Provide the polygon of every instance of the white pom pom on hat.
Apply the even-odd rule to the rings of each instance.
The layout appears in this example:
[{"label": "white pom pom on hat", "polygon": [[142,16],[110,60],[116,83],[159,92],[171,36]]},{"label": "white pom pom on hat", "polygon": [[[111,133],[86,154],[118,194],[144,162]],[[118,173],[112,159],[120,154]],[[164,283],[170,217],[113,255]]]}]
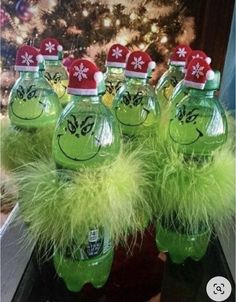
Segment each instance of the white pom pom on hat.
[{"label": "white pom pom on hat", "polygon": [[57,48],[58,51],[62,51],[63,49],[62,45],[58,45]]},{"label": "white pom pom on hat", "polygon": [[212,70],[208,70],[206,74],[206,79],[209,80],[213,80],[215,75],[214,71]]},{"label": "white pom pom on hat", "polygon": [[98,72],[95,72],[94,76],[94,80],[98,83],[102,81],[103,79],[103,73],[100,71],[96,71]]},{"label": "white pom pom on hat", "polygon": [[44,60],[44,59],[43,55],[39,54],[36,56],[36,59],[38,63],[42,63]]},{"label": "white pom pom on hat", "polygon": [[205,60],[209,65],[211,62],[212,61],[210,57],[206,57]]},{"label": "white pom pom on hat", "polygon": [[148,68],[150,70],[151,70],[155,69],[156,65],[157,64],[153,61],[151,61],[150,63],[149,61]]}]

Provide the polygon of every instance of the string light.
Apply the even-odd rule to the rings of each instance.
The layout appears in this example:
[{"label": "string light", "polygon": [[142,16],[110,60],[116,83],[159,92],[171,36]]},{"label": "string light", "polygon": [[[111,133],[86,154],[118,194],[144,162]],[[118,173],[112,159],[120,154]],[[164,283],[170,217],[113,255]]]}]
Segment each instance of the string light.
[{"label": "string light", "polygon": [[85,8],[82,12],[83,16],[86,17],[90,14],[89,13]]},{"label": "string light", "polygon": [[165,44],[168,40],[167,36],[163,36],[160,41],[160,43],[164,44],[164,42]]},{"label": "string light", "polygon": [[156,33],[160,30],[159,29],[156,24],[152,24],[151,29],[151,31],[154,33]]},{"label": "string light", "polygon": [[105,21],[103,22],[105,27],[110,27],[111,23],[111,19],[107,17],[103,20]]},{"label": "string light", "polygon": [[116,21],[116,25],[119,26],[120,24],[120,20],[118,18]]},{"label": "string light", "polygon": [[140,42],[139,47],[142,51],[145,47],[145,44],[144,43],[141,43]]},{"label": "string light", "polygon": [[134,20],[138,17],[137,16],[133,11],[130,16],[131,21],[132,20]]}]

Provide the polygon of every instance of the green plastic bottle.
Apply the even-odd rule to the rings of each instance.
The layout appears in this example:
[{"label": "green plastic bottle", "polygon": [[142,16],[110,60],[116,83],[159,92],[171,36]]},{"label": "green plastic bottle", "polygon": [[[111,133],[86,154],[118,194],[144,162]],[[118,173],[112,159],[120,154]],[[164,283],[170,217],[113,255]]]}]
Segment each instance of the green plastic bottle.
[{"label": "green plastic bottle", "polygon": [[200,156],[210,156],[213,151],[224,144],[227,138],[227,122],[224,110],[216,95],[216,91],[219,89],[220,81],[220,72],[215,70],[215,76],[213,80],[208,80],[203,90],[189,87],[188,90],[188,94],[172,109],[169,127],[169,137],[172,143],[178,148],[179,152],[189,155]]},{"label": "green plastic bottle", "polygon": [[158,249],[162,252],[168,252],[170,257],[173,262],[179,264],[184,262],[187,258],[191,258],[196,261],[199,261],[205,254],[207,249],[211,234],[209,230],[204,230],[201,232],[190,234],[182,233],[177,230],[173,228],[166,228],[164,224],[163,225],[158,223],[156,227],[156,242]]},{"label": "green plastic bottle", "polygon": [[[157,102],[154,90],[147,82],[147,76],[149,71],[154,67],[148,68],[148,63],[152,63],[148,54],[140,51],[135,52],[131,53],[128,59],[126,71],[126,81],[114,99],[113,108],[114,115],[119,123],[120,124],[123,135],[130,137],[144,135],[142,136],[148,135],[158,126],[160,115],[160,107],[158,102]],[[131,62],[146,62],[140,67],[144,69],[139,72],[133,71],[135,65]],[[135,61],[136,58],[142,60],[138,61]]]},{"label": "green plastic bottle", "polygon": [[[189,165],[189,161],[196,161],[200,169],[205,162],[211,159],[212,152],[223,145],[226,141],[227,137],[227,123],[225,113],[215,93],[219,88],[220,80],[220,74],[217,70],[214,74],[208,65],[203,59],[193,59],[189,66],[183,84],[189,88],[189,93],[173,108],[169,123],[168,138],[178,152],[184,154],[186,160],[183,164]],[[172,261],[176,263],[182,263],[188,256],[195,260],[200,260],[205,254],[211,234],[207,225],[201,225],[197,231],[192,233],[185,228],[191,229],[191,226],[187,227],[183,227],[183,222],[178,220],[178,216],[176,214],[174,220],[164,216],[163,221],[167,220],[172,222],[171,226],[166,225],[165,222],[158,223],[156,227],[156,241],[157,245],[160,250],[169,252]],[[183,183],[183,179],[177,180]]]},{"label": "green plastic bottle", "polygon": [[63,55],[61,46],[56,39],[48,38],[43,40],[40,46],[40,53],[44,56],[45,62],[45,68],[44,75],[50,83],[58,96],[59,100],[64,108],[70,100],[69,94],[67,94],[68,78],[68,74],[66,69],[63,65],[61,60]]},{"label": "green plastic bottle", "polygon": [[26,54],[33,63],[38,55],[37,50],[30,46],[23,46],[18,50],[16,64],[16,69],[20,72],[20,76],[12,88],[9,98],[9,117],[12,124],[20,128],[33,129],[55,124],[61,111],[61,106],[57,96],[45,78],[40,74],[38,66],[30,66],[21,62],[20,58]]},{"label": "green plastic bottle", "polygon": [[106,66],[107,64],[107,71],[105,75],[106,92],[103,97],[103,103],[110,108],[112,107],[113,100],[115,96],[125,81],[124,70],[126,65],[126,61],[129,54],[129,49],[124,46],[119,44],[115,44],[111,46],[107,55]]},{"label": "green plastic bottle", "polygon": [[67,248],[66,255],[63,255],[58,252],[54,254],[53,262],[58,275],[65,281],[67,287],[69,291],[77,292],[81,290],[83,286],[87,283],[91,283],[95,288],[99,288],[103,286],[106,282],[109,276],[110,271],[113,259],[114,252],[112,244],[109,238],[109,234],[99,229],[94,229],[89,232],[88,237],[88,243],[84,247],[78,248],[79,242],[76,245],[76,239],[72,246]]},{"label": "green plastic bottle", "polygon": [[[104,83],[100,77],[101,75],[96,66],[90,61],[81,59],[73,62],[70,71],[70,80],[68,90],[69,93],[73,94],[72,100],[66,107],[62,113],[57,124],[53,141],[53,154],[58,167],[82,172],[86,168],[90,168],[94,169],[100,167],[105,164],[111,164],[117,157],[120,151],[120,129],[111,112],[102,102],[102,98],[105,88]],[[80,247],[78,252],[67,255],[62,255],[59,253],[54,254],[54,263],[57,272],[64,280],[68,289],[72,291],[78,291],[87,283],[91,283],[96,287],[100,287],[104,285],[109,275],[113,257],[113,247],[109,237],[109,232],[102,227],[92,229],[95,226],[91,226],[91,231],[88,235],[88,243],[84,247]],[[68,248],[74,251],[79,245],[79,238],[75,238],[75,242],[73,246]]]},{"label": "green plastic bottle", "polygon": [[177,45],[179,46],[175,47],[171,55],[169,63],[169,67],[167,71],[162,75],[157,84],[155,90],[156,95],[161,107],[165,107],[170,101],[170,98],[176,85],[184,78],[184,69],[185,63],[189,54],[191,53],[191,48],[185,45]]}]

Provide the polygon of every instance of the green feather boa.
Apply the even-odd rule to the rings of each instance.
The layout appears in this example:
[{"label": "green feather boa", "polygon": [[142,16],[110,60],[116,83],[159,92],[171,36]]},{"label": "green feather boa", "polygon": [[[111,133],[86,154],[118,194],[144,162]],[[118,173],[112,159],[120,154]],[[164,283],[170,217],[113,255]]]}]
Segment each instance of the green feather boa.
[{"label": "green feather boa", "polygon": [[64,170],[57,170],[52,160],[42,160],[28,165],[15,174],[15,179],[19,187],[20,193],[19,201],[21,213],[25,221],[28,225],[31,239],[38,242],[39,246],[46,249],[53,246],[55,250],[59,249],[61,253],[64,253],[67,247],[72,243],[74,238],[78,238],[81,245],[86,242],[88,231],[92,228],[97,228],[102,227],[108,230],[114,244],[116,244],[121,240],[125,241],[128,235],[144,229],[151,215],[151,211],[144,194],[144,188],[149,187],[148,179],[145,172],[144,164],[139,155],[139,151],[133,151],[131,152],[124,152],[119,156],[115,162],[108,166],[106,165],[97,169],[84,169],[79,172],[68,171]]},{"label": "green feather boa", "polygon": [[6,124],[1,126],[1,150],[0,148],[1,156],[1,164],[4,168],[8,170],[12,170],[30,162],[32,162],[38,159],[42,156],[51,156],[51,149],[53,133],[54,129],[54,125],[42,128],[36,129],[32,132],[24,130],[20,130],[10,125]]}]

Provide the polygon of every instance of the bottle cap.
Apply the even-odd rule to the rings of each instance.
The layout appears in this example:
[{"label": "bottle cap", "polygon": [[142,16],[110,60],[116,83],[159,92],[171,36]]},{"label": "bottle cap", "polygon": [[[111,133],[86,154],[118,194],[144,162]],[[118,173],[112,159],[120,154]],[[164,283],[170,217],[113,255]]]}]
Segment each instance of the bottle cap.
[{"label": "bottle cap", "polygon": [[42,62],[44,60],[42,55],[40,55],[37,49],[31,46],[25,45],[24,45],[18,49],[17,52],[16,57],[15,70],[18,71],[24,71],[35,72],[39,70],[39,68],[38,64]]},{"label": "bottle cap", "polygon": [[56,39],[52,38],[47,38],[42,41],[40,45],[40,52],[43,56],[45,60],[58,60],[59,58],[59,52],[62,52],[63,48]]},{"label": "bottle cap", "polygon": [[111,46],[108,53],[106,62],[106,66],[111,67],[115,67],[124,68],[126,67],[126,63],[129,53],[130,53],[128,48],[120,44],[115,44]]}]

